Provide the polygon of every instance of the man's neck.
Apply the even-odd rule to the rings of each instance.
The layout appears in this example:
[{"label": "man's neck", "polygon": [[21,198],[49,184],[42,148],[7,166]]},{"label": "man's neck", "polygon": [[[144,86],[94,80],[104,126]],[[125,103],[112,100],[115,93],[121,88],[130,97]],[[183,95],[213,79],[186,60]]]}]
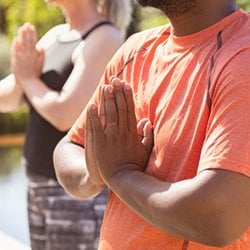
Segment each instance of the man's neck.
[{"label": "man's neck", "polygon": [[[207,4],[197,4],[197,6],[190,11],[181,15],[177,16],[172,16],[174,17],[169,16],[169,19],[172,25],[172,29],[173,35],[178,36],[184,36],[192,34],[198,32],[211,26],[235,11],[237,7],[235,3],[230,3],[223,1],[221,1],[225,3],[220,3],[220,1],[216,1],[216,3],[207,1]],[[204,5],[208,5],[205,8]]]}]

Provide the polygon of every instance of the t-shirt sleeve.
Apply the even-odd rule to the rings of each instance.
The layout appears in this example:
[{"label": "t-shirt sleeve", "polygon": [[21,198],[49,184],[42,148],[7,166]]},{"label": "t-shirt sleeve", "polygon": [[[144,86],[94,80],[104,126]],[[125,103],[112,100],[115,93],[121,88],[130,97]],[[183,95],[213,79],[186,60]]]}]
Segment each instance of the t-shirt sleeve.
[{"label": "t-shirt sleeve", "polygon": [[[82,112],[80,116],[77,119],[68,133],[69,139],[74,143],[79,145],[84,146],[85,140],[85,129],[87,110],[87,106]],[[104,74],[100,82],[99,86],[98,86],[89,102],[90,103],[96,103],[98,106],[100,95],[100,86],[106,82],[107,74]]]},{"label": "t-shirt sleeve", "polygon": [[[124,69],[128,67],[129,64],[135,56],[142,48],[146,44],[148,40],[152,40],[158,37],[158,34],[162,32],[166,29],[165,26],[160,27],[136,33],[130,36],[122,46],[118,50],[112,58],[108,64],[105,70],[99,86],[103,84],[109,84],[109,80],[111,76],[124,77]],[[84,146],[85,136],[85,128],[86,112],[86,108],[76,121],[68,133],[70,140],[75,143]],[[90,101],[98,105],[100,98],[99,88],[98,87]],[[124,78],[120,80],[125,80]]]},{"label": "t-shirt sleeve", "polygon": [[[124,44],[117,52],[110,61],[106,67],[106,68],[98,86],[89,102],[90,103],[95,103],[98,105],[100,102],[100,86],[104,84],[109,84],[109,80],[111,76],[115,76],[120,70],[120,69],[123,65],[123,56]],[[70,130],[69,129],[68,135],[70,140],[74,143],[79,145],[84,146],[85,138],[85,124],[86,120],[87,108],[85,108],[81,114],[75,122]]]},{"label": "t-shirt sleeve", "polygon": [[[87,108],[85,108],[75,122],[71,128],[68,133],[69,139],[74,143],[79,145],[84,146],[85,138],[85,130],[86,116]],[[92,102],[96,103],[96,99],[98,95],[99,89],[98,87],[95,92],[95,93],[91,99],[91,104]]]},{"label": "t-shirt sleeve", "polygon": [[216,76],[214,88],[211,95],[212,105],[205,139],[201,154],[198,172],[206,169],[221,169],[228,170],[243,174],[250,177],[250,72],[249,67],[250,49],[246,49],[239,53],[227,63],[218,75]]},{"label": "t-shirt sleeve", "polygon": [[80,116],[78,118],[75,122],[70,130],[69,129],[68,135],[70,140],[74,143],[79,145],[84,146],[85,138],[85,124],[86,114],[86,110],[84,109]]}]

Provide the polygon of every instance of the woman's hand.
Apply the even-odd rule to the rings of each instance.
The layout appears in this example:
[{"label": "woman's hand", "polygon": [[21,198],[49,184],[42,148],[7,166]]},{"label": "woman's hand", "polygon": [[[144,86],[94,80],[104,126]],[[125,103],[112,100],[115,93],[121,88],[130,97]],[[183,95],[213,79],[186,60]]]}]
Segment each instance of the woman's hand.
[{"label": "woman's hand", "polygon": [[12,43],[11,50],[11,64],[13,72],[17,80],[21,85],[25,84],[26,80],[36,79],[40,77],[43,64],[44,60],[44,54],[43,50],[36,47],[37,39],[36,30],[34,26],[28,23],[19,28],[18,35],[14,39]]}]

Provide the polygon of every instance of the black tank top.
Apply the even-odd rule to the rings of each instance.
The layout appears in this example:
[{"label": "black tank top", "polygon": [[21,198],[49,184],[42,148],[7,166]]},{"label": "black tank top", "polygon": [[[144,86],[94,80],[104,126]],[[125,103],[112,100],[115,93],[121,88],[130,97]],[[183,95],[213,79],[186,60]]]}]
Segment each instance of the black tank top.
[{"label": "black tank top", "polygon": [[[29,114],[29,118],[26,131],[26,138],[24,148],[24,154],[26,169],[28,174],[38,175],[42,175],[56,179],[53,163],[53,151],[58,142],[66,135],[67,131],[61,132],[54,127],[36,112],[35,108],[29,103],[30,109]],[[57,91],[61,91],[73,68],[73,65],[71,61],[73,51],[78,46],[81,41],[86,39],[89,34],[98,27],[105,24],[111,25],[111,23],[107,21],[96,24],[80,38],[78,40],[63,42],[58,39],[45,51],[45,60],[41,76],[41,80],[50,88]]]}]

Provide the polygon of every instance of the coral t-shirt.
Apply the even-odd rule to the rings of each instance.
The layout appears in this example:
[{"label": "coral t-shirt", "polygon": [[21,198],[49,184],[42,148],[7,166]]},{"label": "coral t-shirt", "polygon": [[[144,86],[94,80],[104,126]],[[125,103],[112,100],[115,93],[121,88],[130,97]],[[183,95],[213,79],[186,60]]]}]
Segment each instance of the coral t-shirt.
[{"label": "coral t-shirt", "polygon": [[[236,172],[250,177],[250,40],[250,24],[249,15],[241,10],[238,10],[214,25],[200,32],[185,37],[176,37],[171,34],[171,27],[167,25],[138,33],[129,38],[112,59],[105,71],[101,84],[108,84],[110,76],[115,75],[131,84],[134,95],[136,114],[138,119],[149,118],[154,127],[154,138],[155,144],[146,169],[147,174],[169,182],[175,182],[192,178],[205,169],[223,169]],[[250,249],[250,231],[246,232],[239,240],[227,247],[219,248],[205,246],[194,242],[190,242],[168,235],[146,222],[111,192],[107,205],[101,232],[99,249],[129,250],[178,249],[202,250],[209,249],[245,250]],[[76,143],[84,145],[85,110],[69,133],[71,140]],[[97,89],[92,101],[99,103],[99,94]]]}]

